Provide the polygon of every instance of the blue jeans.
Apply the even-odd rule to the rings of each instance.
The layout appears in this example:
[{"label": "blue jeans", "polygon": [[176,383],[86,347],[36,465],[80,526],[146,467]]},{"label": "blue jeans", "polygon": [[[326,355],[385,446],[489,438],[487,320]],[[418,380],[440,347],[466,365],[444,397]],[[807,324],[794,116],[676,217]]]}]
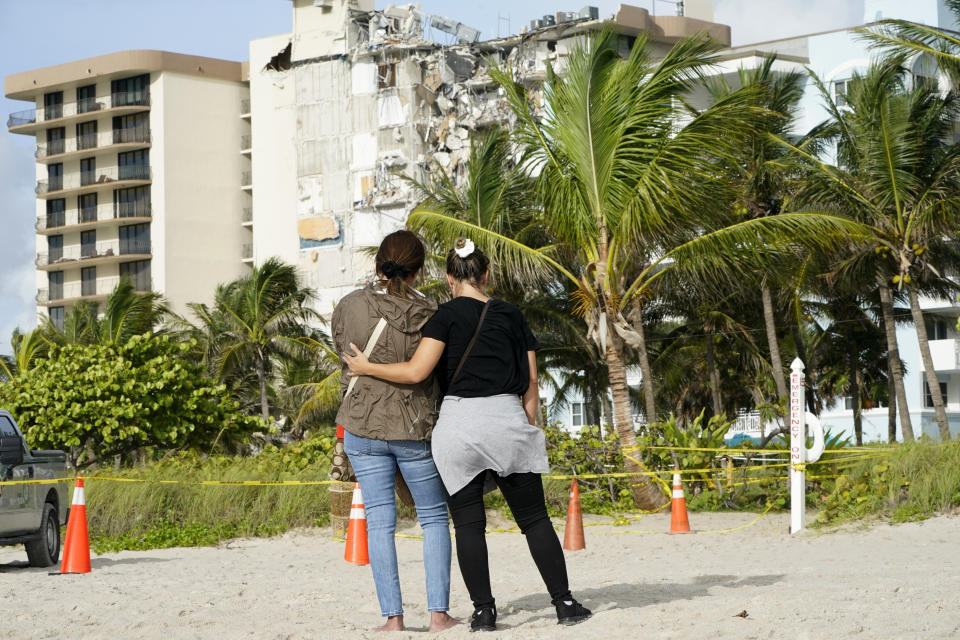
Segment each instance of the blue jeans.
[{"label": "blue jeans", "polygon": [[445,491],[433,460],[429,442],[410,440],[380,440],[364,438],[345,432],[344,447],[360,484],[366,513],[370,562],[382,616],[395,616],[403,613],[395,540],[396,523],[395,474],[398,467],[415,501],[418,520],[423,531],[423,562],[425,570],[428,611],[440,612],[449,610],[451,547]]}]

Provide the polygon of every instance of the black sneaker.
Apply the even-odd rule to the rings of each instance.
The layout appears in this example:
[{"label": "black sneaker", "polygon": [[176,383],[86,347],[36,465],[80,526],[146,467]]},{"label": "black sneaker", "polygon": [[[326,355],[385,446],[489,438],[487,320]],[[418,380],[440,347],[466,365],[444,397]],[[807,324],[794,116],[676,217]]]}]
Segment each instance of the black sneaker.
[{"label": "black sneaker", "polygon": [[563,600],[555,604],[556,611],[558,620],[558,624],[569,626],[574,625],[586,620],[592,616],[592,612],[584,607],[578,602],[572,598],[568,600]]},{"label": "black sneaker", "polygon": [[496,631],[496,625],[497,614],[495,606],[477,608],[474,612],[471,619],[471,632],[478,631]]}]

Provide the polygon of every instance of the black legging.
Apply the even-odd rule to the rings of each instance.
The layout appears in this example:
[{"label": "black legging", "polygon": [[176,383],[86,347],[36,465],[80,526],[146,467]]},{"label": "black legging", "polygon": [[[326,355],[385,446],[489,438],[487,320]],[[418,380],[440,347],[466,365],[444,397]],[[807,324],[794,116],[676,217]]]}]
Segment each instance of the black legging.
[{"label": "black legging", "polygon": [[[561,600],[571,600],[564,557],[561,545],[547,513],[541,477],[535,473],[519,473],[501,477],[494,473],[493,475],[513,514],[515,521],[526,538],[530,551],[554,604]],[[463,578],[475,608],[495,605],[491,590],[487,548],[485,538],[486,519],[483,500],[483,488],[486,471],[477,476],[463,488],[447,499],[456,533],[457,556]]]}]

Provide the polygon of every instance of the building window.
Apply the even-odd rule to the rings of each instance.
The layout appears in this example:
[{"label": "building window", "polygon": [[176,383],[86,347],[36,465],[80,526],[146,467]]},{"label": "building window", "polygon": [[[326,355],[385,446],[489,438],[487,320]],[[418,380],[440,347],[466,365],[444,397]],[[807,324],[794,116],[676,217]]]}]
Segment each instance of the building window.
[{"label": "building window", "polygon": [[58,331],[63,331],[64,325],[64,307],[60,306],[56,306],[54,307],[50,307],[48,312],[51,322]]},{"label": "building window", "polygon": [[947,331],[948,333],[947,323],[943,318],[931,317],[927,317],[925,320],[927,336],[928,340],[943,340],[947,339]]},{"label": "building window", "polygon": [[126,116],[113,117],[113,140],[114,144],[139,142],[148,142],[150,138],[149,135],[149,113],[145,112]]},{"label": "building window", "polygon": [[61,91],[44,94],[44,120],[49,120],[62,117],[63,113],[63,92]]},{"label": "building window", "polygon": [[130,217],[148,217],[151,215],[150,196],[150,186],[139,187],[124,189],[118,189],[114,191],[114,216],[119,218]]},{"label": "building window", "polygon": [[96,101],[95,97],[96,85],[86,85],[77,88],[77,113],[85,113],[97,110],[99,106]]},{"label": "building window", "polygon": [[378,65],[378,88],[383,89],[397,86],[397,67],[396,63],[390,63]]},{"label": "building window", "polygon": [[845,106],[847,103],[847,93],[850,87],[850,80],[839,80],[833,82],[834,96],[834,100],[837,106]]},{"label": "building window", "polygon": [[63,299],[63,271],[52,271],[48,273],[48,292],[50,300],[59,300]]},{"label": "building window", "polygon": [[81,223],[97,222],[97,193],[85,194],[78,197],[79,219]]},{"label": "building window", "polygon": [[85,158],[80,160],[80,182],[81,186],[93,184],[96,180],[96,163],[95,158]]},{"label": "building window", "polygon": [[96,230],[90,230],[81,232],[81,257],[85,258],[88,257],[92,257],[97,255],[96,241]]},{"label": "building window", "polygon": [[150,254],[150,223],[141,224],[122,226],[119,229],[119,236],[120,240],[119,249],[121,255],[128,254]]},{"label": "building window", "polygon": [[47,164],[48,184],[48,191],[58,191],[63,189],[63,167],[62,163]]},{"label": "building window", "polygon": [[96,267],[86,267],[81,269],[81,296],[89,296],[96,295]]},{"label": "building window", "polygon": [[63,235],[51,235],[47,237],[48,249],[48,264],[53,264],[59,261],[63,258]]},{"label": "building window", "polygon": [[145,180],[149,179],[149,153],[147,149],[122,153],[118,154],[118,179],[123,180]]},{"label": "building window", "polygon": [[47,146],[45,155],[50,156],[64,153],[65,149],[65,127],[55,127],[46,130]]},{"label": "building window", "polygon": [[133,283],[136,291],[151,291],[150,260],[139,261],[122,263],[119,266],[120,277],[128,279]]},{"label": "building window", "polygon": [[77,144],[77,149],[80,150],[95,148],[98,146],[97,133],[97,124],[96,120],[77,124],[76,128]]},{"label": "building window", "polygon": [[571,405],[571,426],[576,427],[580,427],[584,425],[584,402],[573,402]]},{"label": "building window", "polygon": [[[924,385],[924,406],[927,408],[934,408],[933,400],[928,383],[925,380]],[[940,393],[942,398],[943,404],[946,405],[947,401],[947,383],[943,382],[939,382]]]},{"label": "building window", "polygon": [[65,225],[65,199],[51,199],[46,201],[46,228],[51,228],[60,227]]},{"label": "building window", "polygon": [[149,74],[144,74],[138,76],[111,81],[111,103],[113,107],[137,105],[149,105]]}]

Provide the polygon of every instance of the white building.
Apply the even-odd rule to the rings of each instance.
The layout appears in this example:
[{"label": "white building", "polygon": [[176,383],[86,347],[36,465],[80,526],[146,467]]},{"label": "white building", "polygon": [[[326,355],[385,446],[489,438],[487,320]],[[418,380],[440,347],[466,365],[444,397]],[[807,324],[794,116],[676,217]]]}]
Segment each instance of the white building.
[{"label": "white building", "polygon": [[123,276],[131,279],[138,290],[153,290],[164,294],[175,311],[184,313],[188,302],[211,300],[216,284],[231,280],[246,271],[241,261],[243,195],[240,189],[244,158],[239,153],[242,138],[241,101],[247,94],[241,63],[158,51],[126,51],[14,74],[4,79],[6,97],[32,102],[32,107],[10,115],[9,132],[36,137],[36,230],[38,310],[60,325],[66,310],[79,301],[102,302]]}]

